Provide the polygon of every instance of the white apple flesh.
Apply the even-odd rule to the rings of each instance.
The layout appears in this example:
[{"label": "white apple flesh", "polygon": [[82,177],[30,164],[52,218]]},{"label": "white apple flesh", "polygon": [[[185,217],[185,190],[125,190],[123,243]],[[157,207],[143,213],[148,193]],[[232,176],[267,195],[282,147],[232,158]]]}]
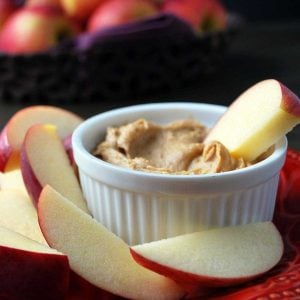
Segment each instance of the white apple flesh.
[{"label": "white apple flesh", "polygon": [[215,140],[221,142],[230,152],[234,157],[241,157],[249,161],[253,161],[286,134],[293,129],[293,127],[300,123],[300,100],[297,96],[281,83],[277,80],[269,79],[260,82],[248,89],[231,104],[228,109],[212,129],[205,140],[206,143]]},{"label": "white apple flesh", "polygon": [[70,270],[67,257],[61,253],[44,245],[38,243],[15,232],[0,226],[0,293],[1,299],[16,299],[45,300],[64,299],[68,290]]},{"label": "white apple flesh", "polygon": [[88,215],[84,213],[68,200],[61,195],[50,186],[45,186],[41,194],[38,203],[38,213],[39,223],[46,239],[50,246],[64,253],[68,256],[71,268],[75,272],[94,285],[115,294],[131,299],[180,299],[185,292],[171,280],[165,277],[148,270],[142,267],[134,261],[130,254],[128,245],[126,243]]},{"label": "white apple flesh", "polygon": [[27,195],[27,191],[25,186],[24,183],[21,171],[20,169],[15,169],[15,170],[8,172],[2,173],[4,172],[0,172],[0,190],[15,189],[22,191]]},{"label": "white apple flesh", "polygon": [[66,197],[72,200],[79,208],[88,213],[88,209],[77,177],[71,164],[68,156],[65,150],[63,143],[59,137],[55,126],[48,124],[36,124],[29,129],[26,134],[21,152],[21,169],[24,182],[28,192],[35,204],[38,200],[40,194],[43,187],[48,184],[57,190]]},{"label": "white apple flesh", "polygon": [[15,189],[8,189],[6,190],[0,190],[0,225],[19,233],[40,243],[47,245],[38,223],[38,219],[36,210],[29,197],[23,192],[19,190]]},{"label": "white apple flesh", "polygon": [[176,237],[131,247],[131,253],[135,260],[143,266],[158,273],[169,277],[186,287],[188,290],[193,291],[202,286],[227,286],[241,283],[252,279],[268,271],[278,263],[283,253],[283,243],[280,234],[272,222],[263,222],[244,225],[207,230],[190,234],[182,235]]}]

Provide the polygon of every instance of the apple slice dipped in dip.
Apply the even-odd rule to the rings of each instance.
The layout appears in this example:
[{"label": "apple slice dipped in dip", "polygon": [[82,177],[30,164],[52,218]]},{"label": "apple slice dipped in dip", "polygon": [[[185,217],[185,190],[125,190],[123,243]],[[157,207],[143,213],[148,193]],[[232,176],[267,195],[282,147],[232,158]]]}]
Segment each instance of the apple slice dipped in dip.
[{"label": "apple slice dipped in dip", "polygon": [[291,91],[285,86],[277,80],[269,79],[258,83],[247,90],[242,94],[231,104],[226,112],[215,125],[205,139],[205,143],[213,141],[219,141],[225,146],[234,157],[241,157],[248,161],[253,161],[275,143],[295,126],[300,123],[300,99]]}]

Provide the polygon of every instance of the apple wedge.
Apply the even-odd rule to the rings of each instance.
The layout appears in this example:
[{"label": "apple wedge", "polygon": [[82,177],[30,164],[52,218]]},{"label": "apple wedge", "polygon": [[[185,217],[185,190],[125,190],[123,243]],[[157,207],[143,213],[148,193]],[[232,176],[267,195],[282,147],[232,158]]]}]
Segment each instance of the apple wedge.
[{"label": "apple wedge", "polygon": [[280,234],[272,222],[263,222],[231,227],[226,227],[207,230],[190,234],[182,235],[175,237],[131,247],[131,253],[134,259],[143,266],[160,274],[167,276],[180,283],[188,289],[192,291],[201,285],[213,287],[218,286],[227,286],[244,282],[254,278],[266,272],[278,263],[283,253],[283,243]]},{"label": "apple wedge", "polygon": [[253,161],[300,122],[300,99],[290,90],[277,80],[271,79],[262,81],[251,87],[241,95],[231,104],[226,112],[220,119],[212,129],[206,138],[205,142],[216,140],[224,144],[233,156],[237,157],[241,157],[249,161]]},{"label": "apple wedge", "polygon": [[71,135],[73,131],[82,121],[81,117],[71,112],[58,107],[43,105],[38,105],[36,106],[31,106],[20,110],[11,117],[1,132],[0,137],[0,171],[8,171],[17,168],[19,165],[19,154],[24,137],[28,129],[33,125],[39,123],[48,123],[57,126],[59,135],[61,139],[64,139]]},{"label": "apple wedge", "polygon": [[87,206],[82,193],[78,179],[71,164],[62,142],[58,134],[55,126],[48,124],[35,124],[27,131],[21,151],[21,169],[24,182],[28,192],[35,204],[37,202],[42,189],[45,185],[49,184],[63,195],[72,201],[83,210],[88,213]]},{"label": "apple wedge", "polygon": [[0,226],[0,299],[10,299],[51,300],[64,299],[68,290],[70,269],[67,256],[57,251],[23,236],[15,232]]},{"label": "apple wedge", "polygon": [[0,225],[41,243],[47,245],[47,244],[41,231],[38,222],[37,212],[32,202],[27,195],[23,192],[19,190],[15,189],[9,189],[5,190],[0,190]]},{"label": "apple wedge", "polygon": [[43,189],[38,202],[38,216],[41,229],[49,245],[54,248],[64,253],[68,256],[71,268],[75,272],[94,285],[115,294],[131,299],[179,299],[185,293],[176,283],[165,277],[148,270],[136,263],[131,256],[128,245],[122,240],[107,229],[87,214],[84,213],[70,201],[64,197],[48,185]]}]

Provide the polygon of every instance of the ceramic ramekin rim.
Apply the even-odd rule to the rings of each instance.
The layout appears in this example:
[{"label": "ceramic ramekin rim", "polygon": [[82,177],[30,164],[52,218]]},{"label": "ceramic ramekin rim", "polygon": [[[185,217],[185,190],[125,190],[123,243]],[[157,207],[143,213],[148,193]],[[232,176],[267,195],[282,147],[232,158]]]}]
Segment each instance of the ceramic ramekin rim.
[{"label": "ceramic ramekin rim", "polygon": [[83,142],[83,137],[93,130],[104,120],[109,120],[128,113],[133,114],[137,114],[138,119],[138,113],[151,110],[159,112],[170,108],[190,110],[210,110],[220,115],[226,110],[225,106],[204,103],[184,102],[167,102],[163,103],[140,104],[111,110],[91,117],[86,120],[75,129],[72,138],[72,144],[75,161],[80,171],[100,182],[126,190],[133,190],[146,192],[169,193],[176,193],[183,194],[187,192],[194,193],[230,192],[237,189],[241,190],[246,189],[266,181],[277,174],[284,163],[287,146],[287,140],[285,137],[276,143],[275,149],[272,155],[260,162],[247,168],[231,171],[225,173],[198,175],[176,175],[151,173],[127,169],[106,162],[94,156]]}]

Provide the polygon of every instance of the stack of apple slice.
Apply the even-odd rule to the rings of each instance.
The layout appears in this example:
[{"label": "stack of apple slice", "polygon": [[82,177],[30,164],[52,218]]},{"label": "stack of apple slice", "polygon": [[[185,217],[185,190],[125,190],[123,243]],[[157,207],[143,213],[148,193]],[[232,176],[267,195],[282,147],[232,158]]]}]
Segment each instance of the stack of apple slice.
[{"label": "stack of apple slice", "polygon": [[[130,254],[129,248],[124,242],[95,221],[90,217],[73,166],[63,141],[70,136],[74,128],[81,122],[80,118],[68,112],[53,107],[41,106],[28,108],[19,112],[11,118],[2,133],[3,141],[1,151],[5,167],[9,160],[13,160],[16,170],[0,174],[0,204],[1,212],[0,231],[0,262],[7,261],[0,269],[6,272],[5,274],[0,271],[0,275],[7,276],[11,280],[0,280],[0,296],[19,299],[62,299],[68,291],[70,280],[74,280],[73,270],[77,273],[76,281],[85,288],[79,297],[84,298],[91,293],[97,295],[102,288],[118,295],[139,299],[179,299],[186,292],[172,280],[148,270],[142,267],[134,261]],[[61,225],[57,223],[51,232],[57,231],[61,243],[57,247],[44,238],[47,232],[47,226],[43,236],[39,223],[43,224],[50,215],[50,222],[62,221]],[[46,206],[48,197],[52,201],[58,200],[57,205],[67,205],[60,208],[56,207],[52,211],[50,206],[38,213],[35,206],[44,207],[40,202]],[[41,288],[34,291],[36,287],[31,281],[41,282]],[[23,286],[19,285],[24,274],[28,277]],[[64,247],[64,252],[58,252],[54,249]],[[13,261],[7,260],[8,255],[12,257]],[[23,273],[18,271],[15,266],[19,269],[24,269]],[[61,282],[53,283],[54,278]],[[41,277],[38,281],[36,273]],[[137,287],[136,282],[142,283]],[[13,280],[15,271],[17,275]],[[70,211],[68,205],[72,205]]]},{"label": "stack of apple slice", "polygon": [[46,186],[42,192],[38,204],[38,213],[40,225],[46,239],[51,247],[59,249],[68,256],[71,268],[78,274],[96,286],[104,289],[114,294],[122,296],[131,299],[179,299],[185,294],[184,290],[177,285],[171,280],[156,273],[150,271],[136,263],[131,256],[128,245],[122,240],[73,204],[66,198],[61,195],[50,186]]},{"label": "stack of apple slice", "polygon": [[[71,269],[93,284],[116,294],[133,299],[179,299],[185,292],[165,277],[170,277],[188,292],[195,292],[200,286],[226,286],[236,284],[250,280],[266,272],[278,263],[283,253],[283,243],[279,232],[271,222],[257,223],[232,227],[207,230],[132,247],[131,252],[134,259],[146,269],[139,267],[130,256],[128,246],[116,236],[50,187],[46,186],[43,190],[38,205],[38,213],[40,225],[46,239],[52,247],[61,251],[69,257]],[[148,269],[164,276],[157,277],[155,273],[147,272]],[[63,237],[72,236],[67,240]],[[138,279],[139,285],[135,285]]]},{"label": "stack of apple slice", "polygon": [[[33,202],[26,190],[30,190],[30,185],[24,184],[20,163],[20,154],[23,143],[28,139],[24,137],[31,126],[40,123],[50,123],[56,125],[61,141],[71,135],[75,127],[82,121],[80,117],[68,111],[59,108],[48,106],[34,106],[19,111],[10,119],[1,134],[0,144],[1,170],[6,172],[0,174],[0,282],[0,296],[6,299],[64,299],[68,292],[70,276],[70,268],[67,256],[49,247],[40,229],[37,212]],[[69,176],[76,178],[71,167]],[[47,168],[52,162],[48,161],[43,167]],[[63,153],[67,156],[63,148]]]}]

